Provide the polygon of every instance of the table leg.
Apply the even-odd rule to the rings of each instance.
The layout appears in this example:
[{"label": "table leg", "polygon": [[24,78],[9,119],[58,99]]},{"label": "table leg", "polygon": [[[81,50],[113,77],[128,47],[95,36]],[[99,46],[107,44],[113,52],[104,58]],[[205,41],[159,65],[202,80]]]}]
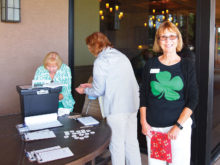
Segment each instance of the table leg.
[{"label": "table leg", "polygon": [[94,158],[91,162],[91,165],[95,165],[95,160]]}]

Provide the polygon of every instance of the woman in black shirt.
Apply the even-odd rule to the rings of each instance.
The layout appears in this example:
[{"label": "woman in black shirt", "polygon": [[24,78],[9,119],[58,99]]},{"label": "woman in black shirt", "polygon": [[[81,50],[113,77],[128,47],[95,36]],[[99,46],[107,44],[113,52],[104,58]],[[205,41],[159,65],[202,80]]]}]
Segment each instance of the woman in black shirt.
[{"label": "woman in black shirt", "polygon": [[144,68],[141,88],[140,93],[140,112],[141,116],[140,120],[142,127],[142,133],[147,136],[148,148],[148,165],[167,165],[163,155],[161,159],[160,154],[157,159],[151,158],[151,154],[155,151],[151,151],[151,138],[158,133],[164,133],[171,141],[172,165],[190,165],[191,135],[191,129],[192,121],[190,117],[197,106],[198,98],[198,89],[196,79],[195,69],[190,61],[186,59],[183,59],[177,55],[177,52],[181,51],[183,44],[181,34],[178,29],[173,23],[166,21],[160,25],[156,33],[153,50],[163,55],[155,57],[148,61]]}]

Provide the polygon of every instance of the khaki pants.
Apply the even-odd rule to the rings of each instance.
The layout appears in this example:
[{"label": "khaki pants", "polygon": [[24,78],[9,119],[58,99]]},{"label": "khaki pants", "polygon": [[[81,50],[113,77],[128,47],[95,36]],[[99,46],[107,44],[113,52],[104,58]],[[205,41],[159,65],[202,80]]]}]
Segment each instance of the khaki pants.
[{"label": "khaki pants", "polygon": [[111,153],[112,165],[125,165],[125,161],[127,165],[141,165],[141,159],[140,155],[139,144],[137,138],[137,114],[136,112],[134,113],[122,113],[108,116],[107,118],[107,122],[109,125],[112,131],[112,136],[109,148]]}]

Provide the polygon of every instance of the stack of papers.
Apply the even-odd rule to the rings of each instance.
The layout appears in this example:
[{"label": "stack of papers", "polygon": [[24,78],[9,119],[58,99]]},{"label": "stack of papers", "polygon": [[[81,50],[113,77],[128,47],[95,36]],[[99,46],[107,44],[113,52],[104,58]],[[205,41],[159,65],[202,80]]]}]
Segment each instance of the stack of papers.
[{"label": "stack of papers", "polygon": [[50,113],[52,114],[37,115],[35,116],[25,117],[25,123],[29,130],[32,131],[37,130],[50,128],[62,126],[62,125],[57,119],[57,113]]},{"label": "stack of papers", "polygon": [[32,80],[32,88],[37,87],[43,87],[43,85],[48,84],[52,81],[48,80]]},{"label": "stack of papers", "polygon": [[99,121],[98,121],[91,116],[87,116],[89,117],[81,117],[76,119],[81,123],[86,126],[91,125],[95,125],[99,124]]},{"label": "stack of papers", "polygon": [[52,82],[49,80],[32,80],[32,88],[41,87],[43,87],[54,88],[62,86],[67,86],[67,84],[63,84],[58,82]]},{"label": "stack of papers", "polygon": [[54,88],[56,88],[62,86],[68,86],[66,85],[61,83],[55,82],[52,83],[44,84],[43,87]]}]

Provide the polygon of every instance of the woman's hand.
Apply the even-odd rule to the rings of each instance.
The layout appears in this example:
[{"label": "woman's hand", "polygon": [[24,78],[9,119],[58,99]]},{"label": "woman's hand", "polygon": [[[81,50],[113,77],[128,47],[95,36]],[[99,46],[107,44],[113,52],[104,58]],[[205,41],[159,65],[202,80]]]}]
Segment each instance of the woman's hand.
[{"label": "woman's hand", "polygon": [[76,88],[75,87],[76,92],[78,92],[80,94],[84,94],[85,92],[83,91],[86,89],[80,86]]},{"label": "woman's hand", "polygon": [[151,134],[152,128],[145,120],[145,122],[141,122],[142,130],[142,134],[143,134],[151,138],[152,136],[152,132]]},{"label": "woman's hand", "polygon": [[172,140],[176,140],[179,134],[180,128],[179,128],[175,125],[174,125],[167,134],[168,134],[168,138]]},{"label": "woman's hand", "polygon": [[80,87],[85,88],[92,88],[92,84],[90,83],[83,83],[85,84],[80,84]]},{"label": "woman's hand", "polygon": [[63,94],[59,94],[59,100],[62,100],[64,98]]},{"label": "woman's hand", "polygon": [[[176,121],[182,125],[183,123],[189,119],[192,113],[192,110],[187,107],[185,107],[180,115],[179,119]],[[181,131],[179,127],[176,125],[175,125],[169,130],[168,134],[168,138],[172,140],[176,140],[178,137],[180,131]]]}]

